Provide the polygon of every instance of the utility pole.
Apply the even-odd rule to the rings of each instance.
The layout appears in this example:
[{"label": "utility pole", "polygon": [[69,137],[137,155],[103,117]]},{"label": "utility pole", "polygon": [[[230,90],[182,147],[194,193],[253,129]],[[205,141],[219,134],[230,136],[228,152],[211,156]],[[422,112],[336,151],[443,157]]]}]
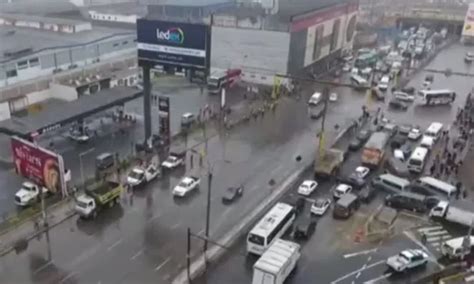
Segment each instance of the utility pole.
[{"label": "utility pole", "polygon": [[212,181],[213,175],[211,169],[209,169],[208,174],[208,187],[207,196],[206,215],[205,235],[206,238],[204,242],[204,253],[207,254],[208,244],[209,235],[210,217],[210,209],[211,197]]},{"label": "utility pole", "polygon": [[325,152],[324,148],[325,140],[325,132],[324,134],[325,129],[325,125],[327,109],[329,98],[329,88],[325,87],[322,92],[323,98],[324,107],[322,113],[323,111],[321,122],[321,128],[319,136],[319,154],[320,158],[324,158]]},{"label": "utility pole", "polygon": [[187,263],[187,274],[188,282],[191,283],[190,269],[191,257],[190,253],[191,249],[191,232],[189,226],[187,229],[187,251],[186,255]]}]

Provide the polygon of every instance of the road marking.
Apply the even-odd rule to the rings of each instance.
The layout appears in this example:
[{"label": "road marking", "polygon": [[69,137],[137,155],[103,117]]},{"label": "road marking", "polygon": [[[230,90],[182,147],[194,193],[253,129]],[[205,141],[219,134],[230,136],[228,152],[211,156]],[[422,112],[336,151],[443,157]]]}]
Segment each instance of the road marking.
[{"label": "road marking", "polygon": [[431,242],[440,240],[441,238],[441,236],[437,236],[436,237],[432,237],[425,239],[428,241],[426,242]]},{"label": "road marking", "polygon": [[72,272],[70,273],[59,282],[59,284],[62,284],[63,283],[72,277],[78,274],[77,272]]},{"label": "road marking", "polygon": [[143,248],[141,249],[134,255],[129,259],[134,260],[143,253],[144,249]]},{"label": "road marking", "polygon": [[379,261],[369,265],[365,264],[359,269],[342,276],[339,278],[331,282],[331,284],[334,284],[339,282],[345,279],[346,279],[351,276],[366,269],[368,269],[381,264],[386,262],[384,261],[386,260],[381,260]]},{"label": "road marking", "polygon": [[40,272],[47,267],[52,264],[52,261],[49,261],[34,271],[34,274],[36,274]]},{"label": "road marking", "polygon": [[377,248],[373,248],[373,249],[366,250],[358,252],[347,254],[346,254],[342,257],[346,258],[349,258],[361,255],[366,255],[377,251]]},{"label": "road marking", "polygon": [[439,230],[443,229],[443,226],[432,226],[434,227],[429,227],[421,228],[416,231],[420,232],[425,232]]},{"label": "road marking", "polygon": [[387,273],[382,275],[378,277],[364,282],[364,284],[373,284],[381,280],[383,280],[390,277],[393,273],[391,272],[389,273]]},{"label": "road marking", "polygon": [[430,232],[425,232],[426,236],[432,237],[437,236],[449,234],[446,230],[442,230],[444,231]]},{"label": "road marking", "polygon": [[357,279],[360,277],[361,273],[360,271],[356,274],[355,278],[356,276],[356,280]]},{"label": "road marking", "polygon": [[179,222],[175,224],[171,227],[171,230],[173,230],[179,227],[180,226],[180,222]]},{"label": "road marking", "polygon": [[107,248],[107,251],[110,251],[111,250],[122,242],[122,239],[121,239],[117,241],[113,244]]},{"label": "road marking", "polygon": [[166,259],[153,270],[158,271],[164,266],[164,265],[168,263],[171,259],[169,256],[167,259]]}]

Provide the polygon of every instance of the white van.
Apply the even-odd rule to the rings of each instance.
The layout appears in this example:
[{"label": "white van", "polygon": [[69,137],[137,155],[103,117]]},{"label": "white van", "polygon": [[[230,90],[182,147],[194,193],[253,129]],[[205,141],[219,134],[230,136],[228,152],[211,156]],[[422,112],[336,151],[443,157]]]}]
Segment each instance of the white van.
[{"label": "white van", "polygon": [[434,139],[435,143],[440,136],[441,136],[443,129],[443,124],[438,122],[434,122],[430,124],[430,125],[426,130],[424,133],[425,136],[431,137]]},{"label": "white van", "polygon": [[391,193],[400,193],[398,192],[403,191],[410,185],[410,181],[406,179],[390,174],[383,174],[373,179],[372,183],[374,187],[383,190],[387,191]]},{"label": "white van", "polygon": [[428,149],[424,147],[417,147],[413,152],[408,160],[407,166],[409,171],[413,172],[420,173],[423,171],[428,155]]},{"label": "white van", "polygon": [[382,91],[386,91],[388,88],[388,87],[390,80],[389,76],[386,75],[382,77],[378,84],[378,88]]},{"label": "white van", "polygon": [[456,193],[457,189],[456,187],[450,184],[445,182],[429,176],[425,176],[418,179],[416,181],[417,184],[424,186],[435,191],[443,194],[447,196],[448,198],[452,196]]},{"label": "white van", "polygon": [[311,105],[317,105],[321,102],[322,98],[322,93],[318,92],[315,92],[311,97],[308,103]]},{"label": "white van", "polygon": [[[465,240],[468,236],[462,236],[464,237],[460,237],[449,240],[442,243],[441,248],[442,255],[450,259],[459,259],[470,254],[474,245],[474,236],[469,236],[469,239]],[[462,246],[465,241],[469,246],[469,247]]]},{"label": "white van", "polygon": [[427,136],[424,135],[421,140],[420,145],[420,147],[427,148],[425,149],[431,150],[433,147],[435,142],[433,137]]},{"label": "white van", "polygon": [[356,89],[361,88],[368,88],[369,86],[369,85],[368,81],[364,78],[358,75],[356,75],[352,74],[350,79],[351,79],[352,84]]}]

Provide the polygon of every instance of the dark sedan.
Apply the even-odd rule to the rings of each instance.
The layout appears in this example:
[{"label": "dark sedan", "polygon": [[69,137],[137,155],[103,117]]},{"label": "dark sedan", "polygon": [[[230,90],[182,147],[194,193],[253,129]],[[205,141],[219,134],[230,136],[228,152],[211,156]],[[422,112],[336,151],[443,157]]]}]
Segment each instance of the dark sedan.
[{"label": "dark sedan", "polygon": [[244,189],[244,188],[242,185],[237,187],[231,187],[226,190],[223,197],[222,196],[222,200],[224,203],[228,203],[232,202],[239,197],[242,196]]},{"label": "dark sedan", "polygon": [[348,149],[352,151],[356,151],[361,148],[364,142],[359,139],[356,137],[352,139],[349,144]]}]

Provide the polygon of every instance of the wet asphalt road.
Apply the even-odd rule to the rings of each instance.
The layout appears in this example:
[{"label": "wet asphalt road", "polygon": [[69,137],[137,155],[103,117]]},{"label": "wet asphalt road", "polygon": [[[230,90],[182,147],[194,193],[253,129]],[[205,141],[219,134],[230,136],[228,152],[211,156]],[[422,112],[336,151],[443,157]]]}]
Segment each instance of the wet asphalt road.
[{"label": "wet asphalt road", "polygon": [[[378,283],[406,283],[428,273],[435,271],[440,268],[434,261],[430,261],[426,268],[417,269],[405,275],[397,275],[388,270],[385,264],[387,257],[397,254],[401,250],[408,248],[420,248],[415,235],[415,241],[403,234],[391,238],[380,243],[370,244],[359,244],[353,241],[357,230],[383,201],[384,195],[382,194],[369,204],[361,207],[356,214],[346,221],[336,220],[332,218],[330,209],[323,217],[319,218],[316,231],[309,241],[302,242],[302,256],[295,271],[286,283],[300,284],[311,283],[362,283],[374,281]],[[452,122],[458,106],[463,106],[467,94],[472,88],[470,80],[465,77],[447,77],[436,74],[432,89],[441,88],[449,88],[455,90],[459,96],[452,106],[425,107],[412,105],[407,112],[393,111],[378,103],[372,105],[372,110],[380,106],[383,110],[386,116],[398,124],[410,123],[426,127],[433,121],[439,121],[446,125]],[[220,262],[211,268],[207,274],[198,279],[197,284],[206,283],[214,284],[223,283],[251,283],[253,271],[252,266],[258,258],[246,256],[246,241],[244,236],[230,250]],[[470,66],[464,65],[463,56],[468,49],[460,45],[455,45],[440,53],[427,68],[443,70],[449,68],[463,72],[472,72]],[[342,169],[342,175],[347,175],[360,164],[360,151],[351,154]],[[318,188],[311,198],[332,196],[329,191],[334,184],[330,183]],[[418,88],[422,83],[427,73],[421,71],[410,81],[409,85]],[[435,259],[439,257],[439,253],[433,247],[428,245],[428,249]],[[461,231],[449,230],[453,238],[461,235]],[[296,195],[298,184],[290,190],[288,194]],[[300,180],[312,179],[311,172]]]},{"label": "wet asphalt road", "polygon": [[[30,242],[28,250],[18,255],[11,253],[0,260],[0,283],[149,283],[168,283],[173,275],[185,265],[185,232],[187,227],[198,233],[204,229],[206,181],[206,171],[202,170],[201,191],[182,200],[173,199],[170,192],[184,172],[175,172],[137,193],[133,199],[128,196],[122,197],[122,206],[108,211],[92,222],[71,219],[51,230],[49,234],[49,242],[44,235],[41,240]],[[294,159],[297,155],[302,155],[304,160],[311,161],[314,148],[318,122],[312,121],[307,117],[305,99],[299,101],[286,99],[280,106],[275,115],[266,115],[263,119],[237,129],[230,134],[214,137],[208,142],[210,162],[214,170],[213,192],[211,216],[211,237],[218,238],[270,193],[268,182],[272,178],[279,182],[300,166]],[[433,120],[448,122],[455,114],[456,106],[463,103],[462,98],[471,88],[459,89],[463,84],[449,82],[459,95],[455,105],[448,110],[438,106],[437,110],[410,108],[407,113],[386,112],[386,116],[396,118],[398,122],[415,122],[425,127]],[[340,245],[334,235],[326,232],[325,228],[332,228],[338,233],[352,230],[353,223],[341,221],[335,225],[326,215],[318,226],[318,233],[329,242],[337,242],[332,246],[326,246],[329,261],[310,255],[312,259],[329,273],[328,279],[336,279],[353,268],[340,269],[340,257],[332,252],[330,248]],[[337,123],[343,125],[360,115],[361,106],[366,102],[364,94],[345,89],[335,88],[340,95],[339,102],[331,105],[328,116],[328,130]],[[219,201],[222,193],[228,186],[245,183],[246,191],[242,198],[229,206],[225,206]],[[462,54],[456,53],[456,46],[438,56],[449,62],[462,62]],[[193,254],[197,253],[200,243],[193,240]],[[413,81],[420,85],[424,75],[420,74]],[[306,275],[297,273],[294,283],[307,283],[296,279]],[[442,79],[435,76],[435,84],[443,84]],[[306,99],[314,90],[306,90]],[[342,241],[347,252],[352,249]],[[312,272],[313,264],[306,268]]]}]

